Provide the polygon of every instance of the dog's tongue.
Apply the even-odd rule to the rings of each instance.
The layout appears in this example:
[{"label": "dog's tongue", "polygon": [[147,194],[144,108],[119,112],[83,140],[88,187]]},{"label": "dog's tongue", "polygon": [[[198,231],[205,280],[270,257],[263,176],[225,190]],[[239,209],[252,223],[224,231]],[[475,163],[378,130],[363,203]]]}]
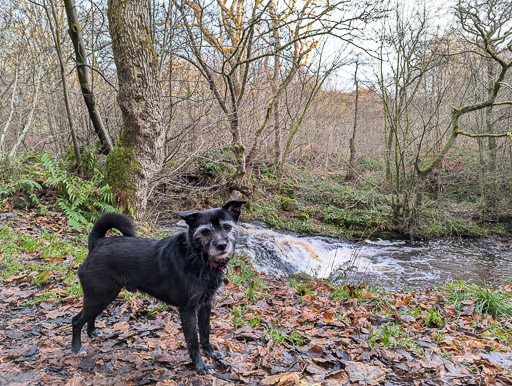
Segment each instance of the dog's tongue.
[{"label": "dog's tongue", "polygon": [[215,268],[221,271],[224,270],[225,266],[226,265],[221,265],[211,261],[209,261],[208,264],[213,268]]}]

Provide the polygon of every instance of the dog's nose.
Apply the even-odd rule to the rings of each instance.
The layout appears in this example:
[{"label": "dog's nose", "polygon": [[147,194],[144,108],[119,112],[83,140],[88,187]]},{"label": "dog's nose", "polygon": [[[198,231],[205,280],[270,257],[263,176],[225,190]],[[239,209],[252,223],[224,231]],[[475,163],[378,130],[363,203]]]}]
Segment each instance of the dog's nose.
[{"label": "dog's nose", "polygon": [[220,250],[220,251],[224,251],[225,250],[227,246],[227,242],[223,241],[222,241],[218,243],[217,242],[216,248]]}]

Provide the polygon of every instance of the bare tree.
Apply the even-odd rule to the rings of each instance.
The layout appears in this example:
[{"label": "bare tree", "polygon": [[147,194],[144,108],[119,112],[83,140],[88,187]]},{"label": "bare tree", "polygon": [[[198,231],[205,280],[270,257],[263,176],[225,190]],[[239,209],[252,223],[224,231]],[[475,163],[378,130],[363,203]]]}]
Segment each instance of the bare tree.
[{"label": "bare tree", "polygon": [[113,148],[112,142],[108,133],[103,123],[91,85],[89,78],[89,67],[84,43],[82,37],[81,29],[77,14],[74,0],[64,0],[69,28],[68,32],[72,40],[75,53],[77,74],[84,100],[88,110],[89,115],[95,131],[101,143],[101,152],[108,154]]},{"label": "bare tree", "polygon": [[489,0],[485,2],[481,2],[474,0],[459,0],[454,10],[464,34],[474,46],[474,54],[483,55],[496,63],[499,70],[492,80],[487,98],[476,103],[464,104],[458,107],[453,107],[451,112],[450,127],[450,132],[443,147],[432,161],[423,167],[417,162],[416,167],[419,175],[423,177],[429,173],[441,162],[455,142],[456,138],[461,135],[473,138],[494,138],[507,137],[512,140],[512,135],[511,131],[477,133],[461,129],[461,118],[474,112],[485,111],[486,109],[512,105],[512,100],[499,100],[501,89],[510,87],[505,81],[507,73],[512,66],[512,3],[505,0]]},{"label": "bare tree", "polygon": [[9,154],[10,158],[11,157],[15,156],[19,147],[23,141],[27,133],[31,127],[34,115],[37,105],[39,101],[40,88],[43,69],[40,63],[36,63],[35,67],[34,82],[34,94],[32,103],[27,121],[21,131],[18,135],[18,137]]},{"label": "bare tree", "polygon": [[291,99],[285,98],[285,103],[288,116],[290,121],[289,126],[286,131],[287,133],[285,145],[282,156],[278,164],[277,170],[278,190],[282,186],[285,168],[288,157],[293,149],[292,145],[297,135],[303,124],[304,120],[310,109],[313,102],[321,90],[326,80],[341,64],[340,58],[334,58],[331,63],[325,64],[321,57],[325,52],[325,47],[322,47],[317,51],[318,57],[307,64],[303,63],[300,68],[297,79],[290,87],[287,94],[292,94]]},{"label": "bare tree", "polygon": [[12,121],[14,110],[15,95],[16,95],[18,80],[18,70],[16,67],[14,80],[4,92],[4,95],[11,87],[13,88],[10,103],[9,115],[6,121],[1,134],[0,139],[0,152],[3,152],[6,134]]},{"label": "bare tree", "polygon": [[359,82],[358,73],[360,62],[359,56],[357,56],[355,61],[354,76],[354,116],[353,121],[352,134],[349,140],[349,149],[348,172],[346,176],[346,180],[352,180],[355,178],[355,174],[356,148],[355,144],[357,133],[358,120],[359,106]]},{"label": "bare tree", "polygon": [[395,225],[405,232],[411,232],[416,218],[416,207],[418,203],[416,195],[419,187],[414,166],[411,162],[419,153],[417,142],[418,138],[425,134],[424,128],[418,127],[412,117],[415,102],[423,80],[428,72],[436,65],[435,58],[429,50],[429,42],[432,36],[432,28],[431,19],[425,7],[412,11],[408,10],[406,6],[397,4],[393,12],[393,17],[385,20],[380,39],[381,43],[379,69],[377,74],[379,90],[382,98],[384,117],[384,130],[386,145],[386,181],[391,194],[391,206]]},{"label": "bare tree", "polygon": [[[318,43],[321,37],[331,34],[338,34],[345,39],[353,32],[358,21],[366,20],[372,16],[373,7],[363,8],[366,4],[358,3],[354,5],[346,1],[320,3],[309,0],[299,4],[293,1],[279,2],[273,0],[251,3],[245,0],[230,1],[218,0],[212,3],[185,1],[175,1],[183,19],[183,25],[190,50],[181,54],[183,58],[190,61],[206,80],[221,110],[225,115],[232,140],[231,144],[236,160],[237,171],[232,185],[240,188],[255,158],[259,153],[262,140],[268,130],[268,126],[274,111],[274,127],[275,139],[274,144],[278,142],[279,111],[275,107],[279,102],[280,96],[293,79],[298,70],[311,51]],[[241,125],[243,115],[247,110],[247,99],[251,89],[251,81],[256,77],[255,68],[263,68],[262,62],[274,57],[274,73],[272,77],[270,91],[262,104],[261,115],[255,119],[257,123],[249,130]]]},{"label": "bare tree", "polygon": [[70,100],[68,83],[64,59],[62,51],[62,39],[60,35],[60,30],[56,24],[58,20],[53,2],[50,2],[50,7],[46,4],[46,0],[44,1],[42,5],[46,14],[49,26],[57,54],[58,58],[61,79],[67,119],[68,119],[69,129],[71,135],[74,152],[76,160],[78,171],[81,172],[81,158],[78,140],[76,135],[74,122],[71,110],[71,105]]}]

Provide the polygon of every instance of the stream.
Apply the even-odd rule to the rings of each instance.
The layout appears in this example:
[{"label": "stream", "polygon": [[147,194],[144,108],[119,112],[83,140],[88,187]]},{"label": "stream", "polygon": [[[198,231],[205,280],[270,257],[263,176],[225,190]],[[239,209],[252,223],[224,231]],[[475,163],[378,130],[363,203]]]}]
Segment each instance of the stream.
[{"label": "stream", "polygon": [[[430,288],[435,288],[447,282],[456,282],[460,280],[494,286],[506,284],[512,279],[512,243],[500,244],[498,240],[482,239],[449,239],[411,242],[385,240],[357,242],[320,236],[300,235],[268,228],[265,224],[257,222],[239,224],[240,233],[236,250],[243,252],[250,257],[255,268],[260,272],[279,277],[287,277],[296,273],[305,273],[318,278],[332,278],[354,283],[361,281],[385,290],[396,291]],[[163,228],[170,233],[186,229],[183,221],[172,226]]]}]

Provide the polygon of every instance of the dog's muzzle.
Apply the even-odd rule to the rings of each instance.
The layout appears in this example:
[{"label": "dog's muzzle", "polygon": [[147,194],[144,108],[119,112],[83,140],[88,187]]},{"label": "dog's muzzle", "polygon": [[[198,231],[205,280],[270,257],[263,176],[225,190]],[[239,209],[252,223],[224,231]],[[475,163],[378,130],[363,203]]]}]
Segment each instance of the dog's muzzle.
[{"label": "dog's muzzle", "polygon": [[220,253],[211,254],[209,257],[207,264],[211,267],[215,269],[222,270],[220,271],[224,270],[233,256],[234,252],[234,251],[231,247],[231,250]]}]

